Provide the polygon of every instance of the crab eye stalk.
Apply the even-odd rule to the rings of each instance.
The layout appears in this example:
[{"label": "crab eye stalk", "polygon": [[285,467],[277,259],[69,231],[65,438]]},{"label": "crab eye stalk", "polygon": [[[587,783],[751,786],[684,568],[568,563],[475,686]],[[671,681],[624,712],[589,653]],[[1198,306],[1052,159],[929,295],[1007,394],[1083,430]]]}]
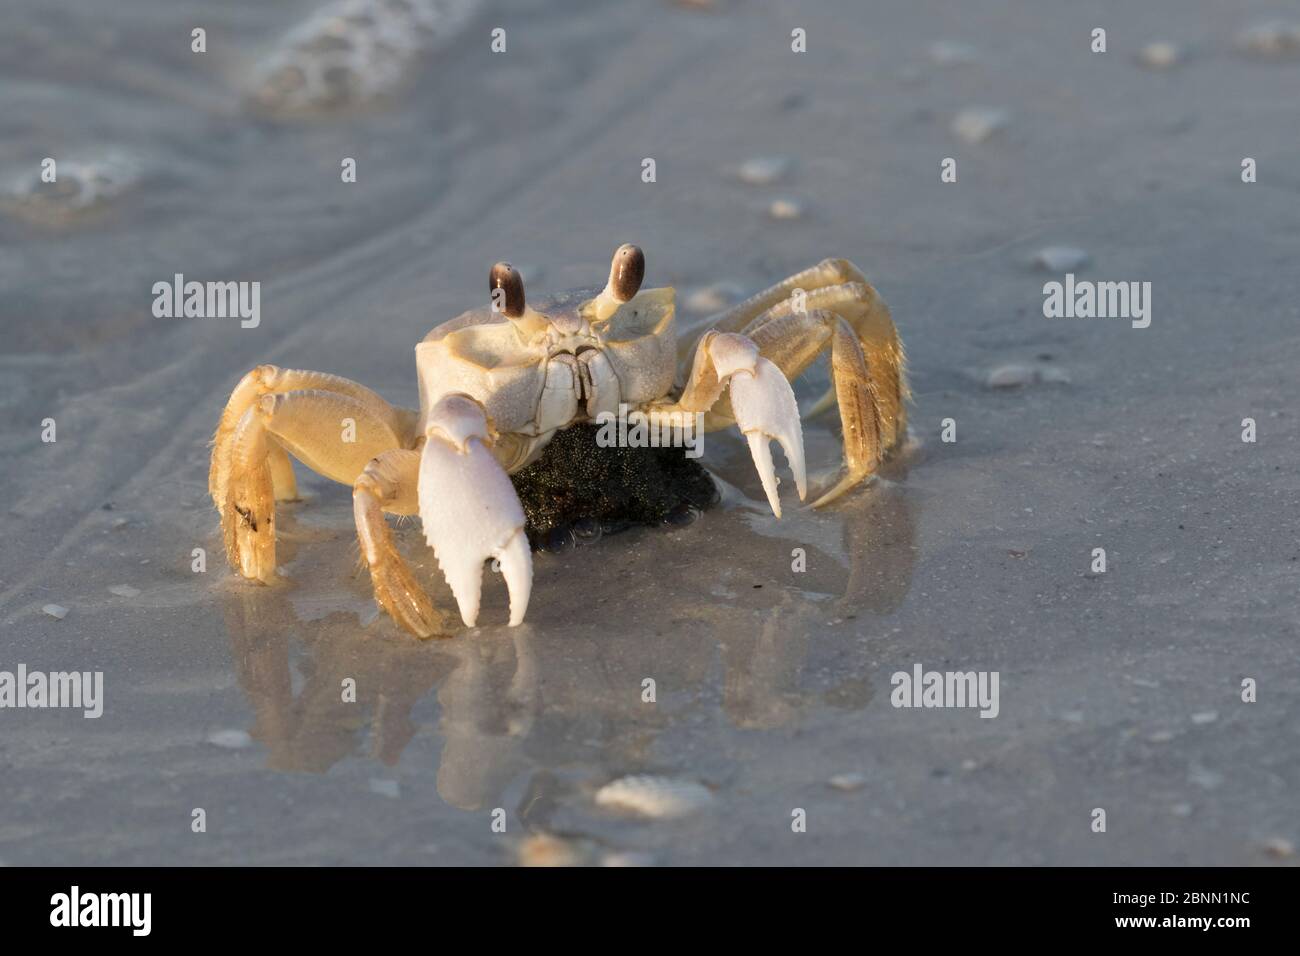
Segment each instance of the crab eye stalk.
[{"label": "crab eye stalk", "polygon": [[606,291],[619,302],[626,302],[636,295],[643,281],[645,269],[645,258],[641,249],[634,244],[626,243],[618,248],[613,257]]},{"label": "crab eye stalk", "polygon": [[500,312],[512,319],[522,318],[526,307],[522,276],[517,269],[507,262],[498,262],[492,268],[490,275],[490,291],[494,311]]},{"label": "crab eye stalk", "polygon": [[645,258],[640,248],[629,243],[619,247],[613,257],[607,284],[595,300],[595,317],[597,321],[605,321],[617,311],[620,305],[632,299],[640,289],[644,277],[645,267]]}]

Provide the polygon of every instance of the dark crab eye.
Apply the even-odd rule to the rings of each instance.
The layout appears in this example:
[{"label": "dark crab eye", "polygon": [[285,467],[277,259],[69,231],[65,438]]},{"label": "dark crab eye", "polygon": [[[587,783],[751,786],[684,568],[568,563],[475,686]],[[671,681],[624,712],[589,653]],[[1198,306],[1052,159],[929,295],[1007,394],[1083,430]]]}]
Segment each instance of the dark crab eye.
[{"label": "dark crab eye", "polygon": [[525,297],[522,277],[518,270],[508,262],[498,262],[492,268],[490,275],[490,290],[494,311],[503,312],[508,318],[521,318],[525,310]]},{"label": "dark crab eye", "polygon": [[614,254],[607,288],[612,296],[619,302],[626,302],[636,295],[643,281],[645,269],[645,260],[643,252],[638,246],[628,243],[619,247]]}]

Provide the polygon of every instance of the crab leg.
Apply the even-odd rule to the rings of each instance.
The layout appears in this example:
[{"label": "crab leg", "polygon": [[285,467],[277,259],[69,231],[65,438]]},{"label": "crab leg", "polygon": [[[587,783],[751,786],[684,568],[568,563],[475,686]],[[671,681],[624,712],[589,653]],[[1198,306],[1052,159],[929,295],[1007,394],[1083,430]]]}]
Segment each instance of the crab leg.
[{"label": "crab leg", "polygon": [[[364,405],[371,415],[383,421],[403,439],[402,447],[408,447],[414,413],[408,410],[394,408],[365,386],[342,377],[320,372],[280,368],[272,365],[261,365],[246,374],[231,394],[214,436],[208,489],[219,511],[226,501],[234,433],[244,415],[253,404],[264,395],[306,390],[331,392],[349,396]],[[296,485],[287,455],[274,442],[266,449],[271,462],[275,500],[285,501],[297,498]]]},{"label": "crab leg", "polygon": [[879,464],[885,447],[886,410],[894,406],[883,398],[858,336],[846,320],[834,312],[818,310],[805,313],[792,313],[775,317],[758,329],[754,337],[761,350],[787,375],[796,376],[829,344],[831,353],[832,392],[838,404],[843,434],[844,472],[839,481],[812,503],[815,508],[830,503],[871,474]]},{"label": "crab leg", "polygon": [[468,627],[475,626],[479,610],[484,560],[497,557],[510,594],[510,625],[521,624],[529,602],[532,579],[531,550],[524,530],[525,516],[510,480],[489,449],[494,441],[484,408],[466,395],[454,394],[442,397],[430,410],[418,476],[418,506],[428,543],[433,549]]},{"label": "crab leg", "polygon": [[376,414],[370,405],[349,395],[332,391],[294,391],[280,394],[268,393],[249,402],[229,438],[229,457],[217,484],[225,497],[216,501],[221,517],[225,545],[229,562],[246,577],[268,583],[275,577],[275,492],[273,448],[278,445],[320,474],[351,486],[372,458],[401,444],[388,419]]},{"label": "crab leg", "polygon": [[751,324],[770,309],[782,302],[789,300],[794,290],[801,289],[806,292],[847,283],[867,283],[859,269],[848,260],[828,258],[781,281],[724,311],[698,321],[690,332],[684,333],[679,341],[684,348],[690,349],[706,330],[747,334]]},{"label": "crab leg", "polygon": [[[807,291],[800,309],[796,310],[793,300],[786,299],[769,308],[746,326],[743,333],[755,341],[764,355],[779,365],[788,378],[794,379],[807,368],[817,353],[810,353],[800,344],[804,334],[794,330],[809,324],[797,321],[812,316],[816,322],[825,324],[825,313],[830,313],[843,320],[856,336],[870,374],[879,418],[882,453],[893,450],[906,435],[906,403],[908,396],[904,351],[888,309],[874,288],[863,280]],[[837,384],[808,412],[810,416],[828,406],[840,390]]]},{"label": "crab leg", "polygon": [[376,600],[398,623],[419,637],[426,638],[446,631],[443,614],[436,608],[394,546],[383,512],[409,516],[418,512],[417,487],[420,457],[416,451],[394,449],[373,458],[353,486],[354,515],[363,558],[369,568]]}]

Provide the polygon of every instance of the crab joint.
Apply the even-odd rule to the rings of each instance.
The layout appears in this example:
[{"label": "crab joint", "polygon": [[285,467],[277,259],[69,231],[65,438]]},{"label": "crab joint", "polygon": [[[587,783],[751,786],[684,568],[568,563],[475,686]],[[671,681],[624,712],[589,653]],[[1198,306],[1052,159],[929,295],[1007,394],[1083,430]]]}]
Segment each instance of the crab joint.
[{"label": "crab joint", "polygon": [[494,436],[483,408],[470,397],[462,394],[451,394],[445,396],[434,405],[430,412],[425,432],[427,438],[439,438],[462,454],[467,454],[470,439],[477,438],[486,446],[494,444]]}]

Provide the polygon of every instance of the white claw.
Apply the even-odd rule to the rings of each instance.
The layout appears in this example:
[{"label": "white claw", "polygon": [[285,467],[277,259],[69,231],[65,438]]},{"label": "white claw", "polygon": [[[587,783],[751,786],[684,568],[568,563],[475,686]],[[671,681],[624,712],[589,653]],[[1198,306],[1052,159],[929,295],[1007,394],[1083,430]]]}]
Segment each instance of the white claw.
[{"label": "white claw", "polygon": [[510,595],[510,625],[515,626],[522,623],[528,606],[531,592],[532,574],[531,549],[526,535],[521,528],[510,541],[500,555],[500,567]]},{"label": "white claw", "polygon": [[752,456],[760,477],[761,482],[775,517],[780,519],[782,515],[778,490],[778,482],[771,453],[769,436],[759,431],[753,431],[746,434]]},{"label": "white claw", "polygon": [[739,428],[747,437],[752,456],[770,505],[777,519],[781,515],[776,476],[769,443],[771,439],[777,440],[784,451],[793,474],[800,500],[806,497],[806,471],[798,406],[791,386],[778,367],[765,358],[758,357],[751,372],[741,370],[733,374],[730,383],[731,405]]},{"label": "white claw", "polygon": [[509,478],[484,443],[486,419],[482,418],[482,428],[464,428],[475,413],[482,417],[482,409],[462,396],[447,396],[431,411],[426,442],[421,458],[418,486],[419,510],[427,539],[456,599],[466,627],[475,627],[480,605],[484,560],[498,557],[510,596],[510,625],[517,625],[523,620],[530,597],[532,572],[531,554],[524,528],[526,518]]}]

